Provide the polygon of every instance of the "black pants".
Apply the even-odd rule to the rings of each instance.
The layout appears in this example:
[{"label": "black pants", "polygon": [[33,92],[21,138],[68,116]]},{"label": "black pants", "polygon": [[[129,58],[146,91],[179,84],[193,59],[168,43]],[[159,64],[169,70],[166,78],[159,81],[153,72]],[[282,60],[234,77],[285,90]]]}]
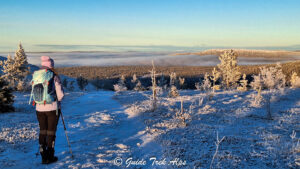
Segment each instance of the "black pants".
[{"label": "black pants", "polygon": [[58,111],[58,115],[56,115],[56,110],[52,111],[42,112],[36,111],[38,121],[39,121],[40,130],[39,137],[39,144],[44,147],[53,148],[54,148],[55,141],[56,135],[56,131],[59,118],[61,111],[61,110]]}]

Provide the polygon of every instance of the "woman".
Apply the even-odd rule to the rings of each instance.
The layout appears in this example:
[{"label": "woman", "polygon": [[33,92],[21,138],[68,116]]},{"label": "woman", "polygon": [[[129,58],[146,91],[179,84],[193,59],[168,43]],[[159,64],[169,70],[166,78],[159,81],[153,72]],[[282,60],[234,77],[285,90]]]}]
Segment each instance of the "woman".
[{"label": "woman", "polygon": [[58,160],[58,158],[54,156],[54,148],[55,144],[56,132],[58,122],[61,111],[60,103],[64,96],[64,94],[60,79],[57,73],[55,73],[54,68],[54,61],[48,56],[42,56],[41,59],[41,65],[42,65],[41,69],[45,69],[45,71],[52,71],[54,75],[53,76],[53,80],[52,80],[48,82],[54,83],[49,85],[54,87],[53,88],[55,96],[55,100],[50,104],[49,104],[45,102],[45,104],[36,104],[36,110],[37,118],[39,122],[40,131],[39,136],[40,151],[42,158],[42,163],[44,164],[48,164],[54,162]]}]

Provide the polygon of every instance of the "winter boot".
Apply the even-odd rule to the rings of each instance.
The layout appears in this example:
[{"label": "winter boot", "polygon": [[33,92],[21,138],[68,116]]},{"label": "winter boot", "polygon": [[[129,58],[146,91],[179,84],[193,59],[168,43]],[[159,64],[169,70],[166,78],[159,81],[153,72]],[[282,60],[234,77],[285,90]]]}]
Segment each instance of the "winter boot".
[{"label": "winter boot", "polygon": [[40,145],[40,152],[42,159],[42,164],[47,164],[48,156],[48,151],[46,150],[46,146]]},{"label": "winter boot", "polygon": [[54,148],[48,148],[48,155],[47,164],[53,163],[57,161],[59,159],[55,156],[54,155],[54,151],[55,153]]}]

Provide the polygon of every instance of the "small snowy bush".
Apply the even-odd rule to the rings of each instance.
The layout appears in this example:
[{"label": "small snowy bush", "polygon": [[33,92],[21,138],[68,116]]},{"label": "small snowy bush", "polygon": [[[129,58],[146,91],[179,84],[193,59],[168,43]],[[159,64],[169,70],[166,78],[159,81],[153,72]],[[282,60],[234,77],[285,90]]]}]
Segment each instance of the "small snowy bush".
[{"label": "small snowy bush", "polygon": [[168,96],[171,97],[175,97],[179,96],[179,93],[176,87],[177,86],[172,85],[170,88],[170,90]]},{"label": "small snowy bush", "polygon": [[204,91],[209,91],[211,88],[211,84],[208,73],[206,73],[204,77],[204,79],[202,83],[200,88]]},{"label": "small snowy bush", "polygon": [[180,89],[184,89],[185,78],[183,78],[179,77],[179,83]]},{"label": "small snowy bush", "polygon": [[299,88],[300,86],[300,77],[296,74],[298,73],[294,72],[293,73],[291,77],[290,82],[292,88]]},{"label": "small snowy bush", "polygon": [[179,84],[176,73],[174,72],[173,71],[170,75],[170,82],[169,86],[171,87],[172,86],[176,86],[177,89],[179,86]]},{"label": "small snowy bush", "polygon": [[30,91],[31,89],[31,87],[30,82],[29,82],[26,80],[19,80],[17,86],[16,87],[18,91]]},{"label": "small snowy bush", "polygon": [[144,91],[145,89],[142,85],[140,81],[138,79],[136,85],[133,89],[133,90],[138,91]]},{"label": "small snowy bush", "polygon": [[250,102],[250,105],[254,107],[261,107],[262,105],[263,98],[261,94],[261,87],[257,89],[257,94],[253,94],[251,95],[252,99]]},{"label": "small snowy bush", "polygon": [[188,125],[188,121],[191,120],[192,109],[192,105],[191,104],[188,112],[187,112],[184,110],[183,105],[183,101],[181,98],[181,106],[180,111],[177,111],[175,115],[175,117],[178,121],[179,119],[178,124],[179,126],[186,127]]},{"label": "small snowy bush", "polygon": [[212,72],[212,76],[209,78],[213,81],[212,90],[213,88],[213,92],[215,92],[215,90],[220,90],[220,85],[216,85],[216,83],[220,77],[220,72],[217,71],[215,67],[214,68]]},{"label": "small snowy bush", "polygon": [[126,91],[127,89],[127,88],[125,84],[125,79],[124,75],[122,75],[117,84],[113,85],[114,86],[114,90],[117,92]]},{"label": "small snowy bush", "polygon": [[240,80],[240,85],[237,89],[237,90],[242,91],[247,91],[248,80],[246,78],[246,74],[243,74],[243,78],[244,79]]},{"label": "small snowy bush", "polygon": [[130,89],[134,89],[137,84],[138,80],[137,76],[136,75],[135,73],[132,77],[132,81],[131,79],[130,83],[131,81],[130,85]]},{"label": "small snowy bush", "polygon": [[196,82],[195,85],[196,90],[201,90],[201,84],[198,82]]}]

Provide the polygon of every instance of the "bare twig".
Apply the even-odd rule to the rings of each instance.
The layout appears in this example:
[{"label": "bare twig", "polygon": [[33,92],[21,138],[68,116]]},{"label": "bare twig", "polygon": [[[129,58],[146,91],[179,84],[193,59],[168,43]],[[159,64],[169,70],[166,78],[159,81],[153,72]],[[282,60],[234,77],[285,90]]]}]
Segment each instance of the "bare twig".
[{"label": "bare twig", "polygon": [[214,154],[210,165],[210,169],[212,169],[212,167],[214,160],[217,155],[220,143],[225,139],[225,136],[223,136],[221,140],[219,140],[218,131],[217,134],[217,141],[215,142],[216,146],[216,150]]}]

